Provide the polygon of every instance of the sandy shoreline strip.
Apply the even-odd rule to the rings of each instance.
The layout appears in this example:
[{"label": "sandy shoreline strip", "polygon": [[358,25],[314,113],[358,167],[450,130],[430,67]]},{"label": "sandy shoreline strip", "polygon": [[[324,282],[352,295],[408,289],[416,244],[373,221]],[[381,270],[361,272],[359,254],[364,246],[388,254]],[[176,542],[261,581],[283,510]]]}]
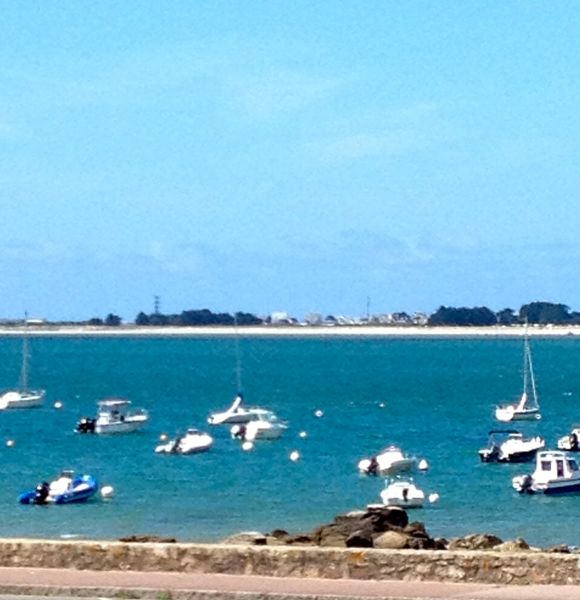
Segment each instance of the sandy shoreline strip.
[{"label": "sandy shoreline strip", "polygon": [[[498,338],[522,337],[526,330],[523,326],[458,327],[440,326],[343,326],[268,326],[262,325],[233,328],[229,326],[185,327],[166,327],[132,326],[128,325],[116,327],[92,326],[68,326],[44,325],[42,326],[29,326],[26,330],[28,335],[38,337],[193,337],[197,338],[210,337],[226,337],[238,335],[244,337],[281,337],[308,338],[313,337],[336,338],[348,337],[409,338]],[[580,336],[580,326],[569,325],[563,326],[531,326],[527,328],[528,335],[532,337],[551,337]],[[0,337],[23,336],[24,327],[0,327]]]}]

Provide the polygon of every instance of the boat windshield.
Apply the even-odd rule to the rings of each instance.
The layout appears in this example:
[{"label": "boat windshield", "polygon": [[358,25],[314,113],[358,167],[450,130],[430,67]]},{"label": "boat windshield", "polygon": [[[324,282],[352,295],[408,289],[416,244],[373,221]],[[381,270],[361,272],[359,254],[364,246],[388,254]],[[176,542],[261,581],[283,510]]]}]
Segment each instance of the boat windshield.
[{"label": "boat windshield", "polygon": [[578,471],[579,469],[577,462],[573,459],[567,459],[568,465],[571,471]]}]

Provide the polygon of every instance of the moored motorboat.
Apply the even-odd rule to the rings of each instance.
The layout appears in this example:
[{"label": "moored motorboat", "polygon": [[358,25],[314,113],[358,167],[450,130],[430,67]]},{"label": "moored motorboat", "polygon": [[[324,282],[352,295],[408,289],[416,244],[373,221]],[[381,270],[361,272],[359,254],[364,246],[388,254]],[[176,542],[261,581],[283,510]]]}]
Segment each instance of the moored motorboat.
[{"label": "moored motorboat", "polygon": [[259,407],[249,407],[243,406],[243,397],[240,392],[235,398],[231,406],[224,411],[210,414],[207,421],[210,425],[233,424],[244,424],[256,419],[267,415],[270,411],[267,409]]},{"label": "moored motorboat", "polygon": [[419,508],[423,507],[425,500],[425,494],[414,482],[411,478],[406,479],[399,479],[391,480],[387,479],[385,482],[385,488],[381,491],[380,496],[382,501],[385,506],[392,506],[408,508]]},{"label": "moored motorboat", "polygon": [[288,427],[287,423],[278,418],[272,411],[267,411],[263,414],[258,415],[255,419],[244,424],[237,424],[232,427],[231,432],[232,437],[246,441],[253,441],[263,439],[267,439],[271,440],[280,438]]},{"label": "moored motorboat", "polygon": [[158,446],[154,449],[156,453],[171,454],[180,454],[184,455],[204,452],[209,450],[212,446],[214,442],[213,437],[206,433],[190,427],[185,434]]},{"label": "moored motorboat", "polygon": [[558,449],[566,451],[571,451],[573,452],[580,451],[580,425],[574,425],[571,430],[569,434],[560,438],[557,443]]},{"label": "moored motorboat", "polygon": [[521,432],[513,430],[493,430],[489,432],[489,446],[478,451],[482,462],[494,462],[505,463],[526,462],[534,459],[537,452],[545,447],[545,441],[541,436],[536,436],[526,439]]},{"label": "moored motorboat", "polygon": [[416,463],[416,458],[407,455],[397,446],[391,445],[372,457],[360,460],[358,464],[359,472],[369,475],[389,475],[412,470]]},{"label": "moored motorboat", "polygon": [[142,409],[133,409],[129,400],[118,398],[109,398],[98,402],[98,413],[96,418],[84,417],[77,423],[76,431],[80,433],[112,434],[115,433],[126,433],[136,431],[142,428],[149,421],[149,416],[146,410]]},{"label": "moored motorboat", "polygon": [[512,480],[512,486],[520,493],[534,494],[539,493],[556,495],[580,492],[580,472],[577,461],[565,452],[557,450],[539,451],[536,456],[536,467],[532,474],[515,476]]},{"label": "moored motorboat", "polygon": [[21,493],[18,500],[21,504],[62,504],[83,502],[94,496],[98,490],[98,484],[95,478],[91,475],[86,474],[80,475],[75,475],[73,471],[66,470],[61,472],[58,478],[51,482],[43,482],[37,485],[35,489]]}]

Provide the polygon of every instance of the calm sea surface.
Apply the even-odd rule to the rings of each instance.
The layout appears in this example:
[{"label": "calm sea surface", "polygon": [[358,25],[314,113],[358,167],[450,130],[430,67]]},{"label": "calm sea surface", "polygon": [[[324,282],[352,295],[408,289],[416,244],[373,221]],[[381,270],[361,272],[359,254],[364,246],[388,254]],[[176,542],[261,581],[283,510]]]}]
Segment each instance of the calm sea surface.
[{"label": "calm sea surface", "polygon": [[[228,407],[235,391],[236,341],[232,338],[32,338],[31,343],[31,384],[48,390],[45,408],[0,412],[0,448],[3,484],[0,488],[0,537],[74,537],[112,539],[131,534],[174,536],[183,541],[213,541],[242,530],[273,530],[305,531],[330,520],[339,513],[378,502],[383,481],[358,475],[357,461],[392,443],[430,462],[431,470],[414,477],[427,493],[440,493],[439,503],[414,512],[410,518],[425,522],[431,535],[448,537],[487,531],[506,539],[520,536],[537,545],[561,543],[580,545],[580,495],[564,497],[520,496],[510,487],[512,475],[530,471],[533,465],[481,465],[476,451],[487,443],[487,431],[499,425],[492,419],[495,404],[517,400],[522,386],[522,341],[513,339],[318,339],[241,338],[243,388],[248,403],[272,408],[291,425],[284,439],[258,442],[253,452],[243,452],[224,427],[211,428],[205,424],[209,412]],[[518,427],[527,433],[542,433],[552,448],[580,417],[580,341],[572,338],[531,340],[543,420]],[[64,468],[90,473],[117,490],[113,500],[76,505],[39,507],[18,505],[18,493],[52,477]],[[80,416],[94,416],[97,400],[110,395],[124,396],[152,413],[148,429],[138,433],[106,437],[76,434],[73,429]],[[157,456],[153,450],[163,432],[173,435],[189,426],[201,427],[216,436],[211,452],[193,456]],[[21,340],[0,337],[0,385],[7,388],[16,384],[20,367]],[[287,455],[296,448],[302,460],[292,463]],[[313,416],[317,408],[325,412],[321,419]],[[63,409],[54,409],[55,401],[63,402]]]}]

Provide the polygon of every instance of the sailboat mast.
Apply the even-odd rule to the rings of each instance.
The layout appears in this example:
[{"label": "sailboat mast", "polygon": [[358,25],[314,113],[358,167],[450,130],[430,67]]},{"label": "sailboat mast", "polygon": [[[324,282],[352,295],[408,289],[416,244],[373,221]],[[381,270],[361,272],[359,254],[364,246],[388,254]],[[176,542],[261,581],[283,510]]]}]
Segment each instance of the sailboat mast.
[{"label": "sailboat mast", "polygon": [[238,317],[234,316],[235,340],[236,362],[236,391],[238,395],[242,395],[241,366],[241,354],[239,334],[237,324],[237,318]]},{"label": "sailboat mast", "polygon": [[533,408],[537,408],[539,405],[537,395],[533,366],[529,341],[530,340],[526,340],[526,352],[528,368],[532,394],[533,402],[532,404]]},{"label": "sailboat mast", "polygon": [[24,327],[23,341],[22,346],[22,362],[20,378],[20,391],[24,393],[28,391],[28,362],[29,358],[28,337],[28,333],[27,329],[28,325],[28,321],[27,314],[25,314]]}]

